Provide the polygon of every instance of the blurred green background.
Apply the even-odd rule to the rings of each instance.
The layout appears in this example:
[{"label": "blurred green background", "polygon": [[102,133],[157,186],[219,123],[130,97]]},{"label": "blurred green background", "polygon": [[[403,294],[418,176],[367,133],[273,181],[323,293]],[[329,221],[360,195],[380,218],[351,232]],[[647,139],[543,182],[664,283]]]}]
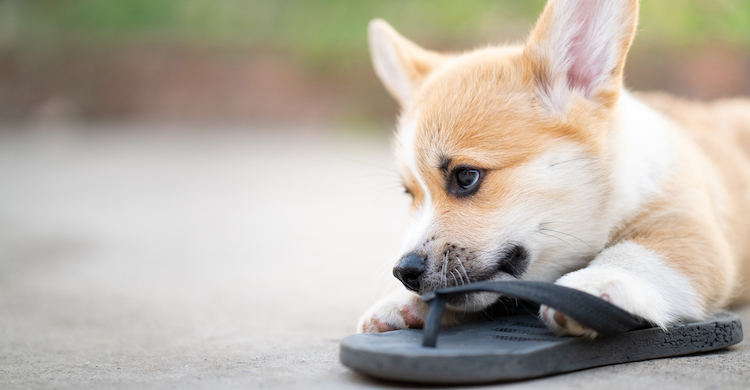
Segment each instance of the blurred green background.
[{"label": "blurred green background", "polygon": [[[381,0],[375,1],[283,0],[0,0],[0,122],[52,121],[145,121],[296,122],[319,124],[372,125],[390,121],[397,108],[373,76],[366,45],[366,25],[371,18],[380,17],[423,46],[444,50],[461,50],[485,44],[523,40],[544,6],[545,0]],[[636,89],[662,89],[690,97],[704,99],[750,93],[750,0],[643,0],[640,30],[627,67],[627,83]]]}]

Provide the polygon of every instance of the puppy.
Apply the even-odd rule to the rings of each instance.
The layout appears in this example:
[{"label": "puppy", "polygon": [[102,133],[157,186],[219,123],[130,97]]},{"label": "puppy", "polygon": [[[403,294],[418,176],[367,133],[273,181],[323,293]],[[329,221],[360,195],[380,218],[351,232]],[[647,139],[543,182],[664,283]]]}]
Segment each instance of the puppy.
[{"label": "puppy", "polygon": [[[370,22],[369,39],[375,71],[402,108],[393,145],[405,190],[412,196],[411,223],[393,272],[406,288],[378,302],[360,319],[359,332],[380,332],[422,325],[427,309],[419,296],[434,289],[481,281],[522,280],[550,281],[596,295],[661,327],[680,321],[696,321],[743,297],[741,283],[750,276],[750,100],[728,100],[702,105],[662,95],[634,95],[623,88],[623,66],[637,28],[638,0],[550,0],[525,45],[493,46],[461,54],[444,54],[426,50],[405,39],[381,19]],[[595,337],[595,332],[543,305],[539,314],[551,329],[561,334]],[[448,303],[454,316],[446,316],[445,323],[456,323],[460,313],[480,311],[498,300],[494,294],[479,293]]]}]

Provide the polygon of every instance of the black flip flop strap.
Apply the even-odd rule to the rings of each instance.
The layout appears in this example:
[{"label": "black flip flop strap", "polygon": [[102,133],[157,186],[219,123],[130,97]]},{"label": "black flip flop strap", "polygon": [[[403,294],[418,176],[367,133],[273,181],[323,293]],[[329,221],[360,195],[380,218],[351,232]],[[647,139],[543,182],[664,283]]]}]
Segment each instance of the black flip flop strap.
[{"label": "black flip flop strap", "polygon": [[445,307],[445,301],[458,296],[478,292],[491,292],[524,299],[539,304],[544,304],[571,317],[582,325],[591,329],[604,336],[610,336],[632,330],[650,326],[647,321],[597,297],[581,291],[545,282],[527,281],[500,281],[496,282],[482,282],[449,288],[439,289],[422,295],[423,300],[430,303],[430,308],[424,328],[423,347],[435,347],[440,324]]}]

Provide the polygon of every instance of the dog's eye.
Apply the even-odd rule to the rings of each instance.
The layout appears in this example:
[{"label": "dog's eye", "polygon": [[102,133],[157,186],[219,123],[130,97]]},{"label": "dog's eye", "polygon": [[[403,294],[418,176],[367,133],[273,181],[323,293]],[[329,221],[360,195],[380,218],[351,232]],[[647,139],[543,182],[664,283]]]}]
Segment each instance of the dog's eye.
[{"label": "dog's eye", "polygon": [[467,196],[472,194],[478,190],[482,177],[482,170],[470,167],[458,167],[453,172],[449,189],[452,193],[458,196]]},{"label": "dog's eye", "polygon": [[464,168],[457,171],[456,175],[457,183],[462,190],[466,190],[478,183],[479,177],[479,171],[472,169]]}]

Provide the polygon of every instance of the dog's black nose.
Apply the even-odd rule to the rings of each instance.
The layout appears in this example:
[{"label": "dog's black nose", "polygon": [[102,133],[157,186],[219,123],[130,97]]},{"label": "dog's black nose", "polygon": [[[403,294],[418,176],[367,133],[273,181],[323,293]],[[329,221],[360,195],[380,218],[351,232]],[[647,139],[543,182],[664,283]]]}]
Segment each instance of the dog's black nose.
[{"label": "dog's black nose", "polygon": [[419,279],[426,269],[426,259],[416,253],[409,253],[400,259],[399,261],[393,269],[394,276],[402,282],[406,288],[418,292],[420,284]]}]

